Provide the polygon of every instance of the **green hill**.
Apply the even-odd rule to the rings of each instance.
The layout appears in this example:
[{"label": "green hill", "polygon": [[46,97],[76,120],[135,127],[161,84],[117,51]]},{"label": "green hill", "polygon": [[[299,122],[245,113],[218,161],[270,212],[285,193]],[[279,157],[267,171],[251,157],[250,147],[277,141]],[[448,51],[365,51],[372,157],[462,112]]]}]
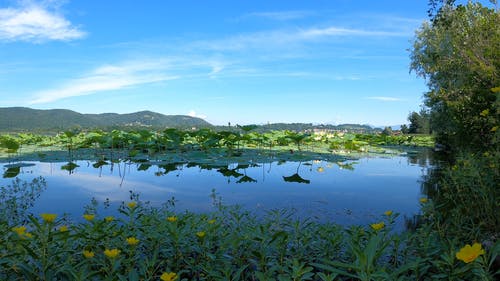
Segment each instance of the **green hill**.
[{"label": "green hill", "polygon": [[159,129],[166,128],[201,128],[212,127],[212,125],[202,119],[183,115],[165,115],[149,111],[144,111],[126,114],[107,113],[99,114],[82,114],[74,111],[61,109],[42,110],[20,107],[10,107],[6,108],[0,108],[0,131],[7,132],[29,131],[36,132],[58,131],[75,128],[89,129],[92,128],[109,129],[144,128]]}]

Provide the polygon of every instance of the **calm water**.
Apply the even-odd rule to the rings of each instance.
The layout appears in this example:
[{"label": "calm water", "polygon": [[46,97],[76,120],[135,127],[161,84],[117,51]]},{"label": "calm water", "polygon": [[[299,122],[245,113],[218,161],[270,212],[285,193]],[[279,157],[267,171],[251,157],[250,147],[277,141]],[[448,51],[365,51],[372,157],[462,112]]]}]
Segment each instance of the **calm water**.
[{"label": "calm water", "polygon": [[[210,196],[214,188],[224,204],[239,204],[260,214],[270,209],[281,208],[295,209],[298,216],[314,218],[323,221],[331,221],[346,225],[351,224],[361,224],[375,222],[385,210],[393,210],[408,218],[419,212],[419,204],[418,200],[421,196],[419,180],[426,171],[427,163],[425,159],[411,159],[406,156],[387,157],[368,157],[358,160],[339,163],[331,163],[323,161],[257,163],[249,165],[241,165],[230,163],[220,166],[202,166],[192,163],[179,163],[175,164],[155,163],[151,165],[135,163],[116,163],[101,166],[92,161],[76,161],[77,167],[68,167],[66,162],[51,163],[39,162],[23,162],[30,165],[9,174],[5,163],[1,164],[4,170],[4,178],[0,179],[0,185],[5,186],[11,184],[14,175],[23,180],[30,180],[41,175],[46,179],[47,187],[40,195],[31,211],[35,213],[43,212],[56,213],[68,213],[76,218],[80,218],[85,206],[94,198],[101,202],[109,199],[112,206],[117,206],[123,201],[129,202],[130,191],[140,194],[140,200],[149,201],[155,206],[159,206],[173,197],[178,200],[174,208],[179,211],[188,210],[199,212],[214,210]],[[99,212],[103,215],[113,214],[115,207]]]}]

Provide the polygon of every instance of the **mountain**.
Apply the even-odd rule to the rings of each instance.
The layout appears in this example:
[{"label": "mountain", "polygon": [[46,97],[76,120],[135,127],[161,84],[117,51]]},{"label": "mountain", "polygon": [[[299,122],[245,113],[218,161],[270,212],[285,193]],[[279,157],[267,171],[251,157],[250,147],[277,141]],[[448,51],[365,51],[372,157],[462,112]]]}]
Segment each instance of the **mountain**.
[{"label": "mountain", "polygon": [[5,108],[0,108],[0,131],[8,132],[23,131],[43,132],[50,131],[60,131],[75,128],[83,128],[87,129],[96,128],[104,129],[147,128],[155,129],[168,128],[190,128],[194,127],[199,128],[212,127],[211,124],[199,118],[182,115],[165,115],[149,111],[143,111],[126,114],[109,113],[97,114],[82,114],[74,111],[62,109],[40,110],[22,107],[9,107]]},{"label": "mountain", "polygon": [[[378,128],[374,128],[368,125],[350,124],[342,124],[338,125],[324,124],[300,123],[268,123],[270,124],[259,125],[253,130],[256,132],[263,133],[273,131],[278,131],[285,130],[301,132],[309,131],[310,132],[315,130],[320,131],[343,131],[353,133],[375,133],[380,132],[383,130]],[[234,130],[235,126],[231,127],[227,126],[217,126],[216,129],[219,130]]]}]

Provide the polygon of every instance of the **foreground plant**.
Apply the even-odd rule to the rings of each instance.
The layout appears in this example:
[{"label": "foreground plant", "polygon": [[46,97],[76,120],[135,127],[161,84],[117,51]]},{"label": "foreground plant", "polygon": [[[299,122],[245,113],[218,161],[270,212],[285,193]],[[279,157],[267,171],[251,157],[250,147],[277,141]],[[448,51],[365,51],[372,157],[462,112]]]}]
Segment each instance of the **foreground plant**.
[{"label": "foreground plant", "polygon": [[133,207],[124,202],[119,209],[122,215],[100,219],[96,208],[86,208],[86,217],[72,223],[53,214],[29,216],[25,225],[11,225],[1,216],[0,224],[5,225],[8,231],[0,230],[0,280],[228,280],[232,279],[249,280],[439,280],[449,275],[466,280],[487,279],[493,280],[495,273],[491,265],[500,251],[498,242],[487,250],[475,244],[468,246],[457,252],[458,244],[446,241],[426,229],[419,228],[415,233],[406,232],[398,233],[393,228],[399,214],[391,211],[384,212],[377,223],[345,228],[334,224],[320,223],[309,220],[300,221],[292,219],[293,214],[285,210],[273,211],[261,219],[237,206],[218,205],[218,210],[208,214],[175,213],[169,207],[153,208],[135,199]]}]

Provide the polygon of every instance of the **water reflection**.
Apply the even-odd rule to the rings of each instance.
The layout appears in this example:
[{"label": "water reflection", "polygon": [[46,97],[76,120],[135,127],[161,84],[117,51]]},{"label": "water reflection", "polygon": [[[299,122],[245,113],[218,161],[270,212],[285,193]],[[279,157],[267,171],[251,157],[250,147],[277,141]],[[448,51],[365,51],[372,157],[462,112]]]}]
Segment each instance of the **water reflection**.
[{"label": "water reflection", "polygon": [[69,174],[72,174],[77,167],[79,167],[79,165],[71,161],[66,164],[62,166],[61,165],[61,170],[64,170],[68,171]]},{"label": "water reflection", "polygon": [[[292,182],[301,183],[310,184],[310,180],[305,179],[300,176],[299,174],[299,170],[301,163],[300,161],[296,171],[293,175],[289,176],[283,176],[283,180],[286,182]],[[310,163],[306,163],[306,165],[311,166],[313,165]]]},{"label": "water reflection", "polygon": [[9,168],[8,168],[4,171],[3,178],[14,178],[21,172],[20,167],[11,167]]},{"label": "water reflection", "polygon": [[[63,212],[74,213],[80,218],[82,209],[93,197],[102,202],[108,200],[113,204],[129,200],[129,190],[141,194],[141,200],[150,201],[159,206],[174,197],[177,202],[176,209],[200,212],[210,211],[213,207],[209,198],[212,189],[216,189],[222,198],[224,204],[239,204],[257,213],[276,208],[295,208],[302,216],[345,224],[355,224],[364,223],[378,216],[388,209],[410,216],[418,212],[419,208],[418,200],[421,196],[419,181],[431,160],[420,161],[417,156],[408,154],[394,157],[365,157],[355,161],[331,162],[319,160],[298,162],[288,161],[273,161],[257,163],[251,161],[240,163],[227,162],[223,163],[205,159],[199,162],[163,161],[151,161],[147,160],[122,162],[105,160],[97,161],[73,161],[60,163],[32,162],[30,167],[21,167],[15,177],[28,181],[37,176],[45,177],[50,188],[45,191],[36,205],[38,211],[59,213]],[[0,179],[0,185],[5,186],[9,179]],[[4,176],[11,167],[3,165]]]}]

